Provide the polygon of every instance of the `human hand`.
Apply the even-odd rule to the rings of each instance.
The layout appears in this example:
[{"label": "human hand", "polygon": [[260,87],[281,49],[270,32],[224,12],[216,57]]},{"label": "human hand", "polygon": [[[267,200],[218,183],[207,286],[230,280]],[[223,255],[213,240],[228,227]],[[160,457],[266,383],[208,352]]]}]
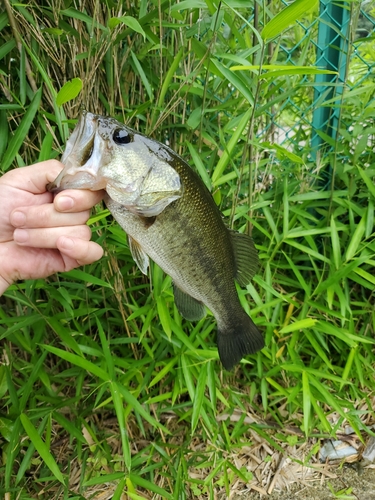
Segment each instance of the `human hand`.
[{"label": "human hand", "polygon": [[0,178],[0,296],[15,280],[44,278],[54,273],[68,271],[76,267],[94,262],[102,257],[104,251],[98,244],[90,241],[91,231],[86,223],[90,215],[90,209],[103,198],[104,191],[92,192],[88,190],[66,190],[58,194],[53,199],[53,194],[46,191],[46,184],[54,180],[64,166],[56,160],[49,160],[28,167],[18,168],[8,172]]}]

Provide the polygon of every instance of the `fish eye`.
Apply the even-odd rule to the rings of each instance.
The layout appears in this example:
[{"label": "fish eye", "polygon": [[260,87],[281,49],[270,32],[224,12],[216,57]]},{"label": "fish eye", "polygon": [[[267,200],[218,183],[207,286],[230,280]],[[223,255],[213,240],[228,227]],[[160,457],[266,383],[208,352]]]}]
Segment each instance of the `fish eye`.
[{"label": "fish eye", "polygon": [[113,134],[113,139],[116,144],[121,145],[127,144],[131,142],[131,138],[127,131],[119,128],[115,130]]}]

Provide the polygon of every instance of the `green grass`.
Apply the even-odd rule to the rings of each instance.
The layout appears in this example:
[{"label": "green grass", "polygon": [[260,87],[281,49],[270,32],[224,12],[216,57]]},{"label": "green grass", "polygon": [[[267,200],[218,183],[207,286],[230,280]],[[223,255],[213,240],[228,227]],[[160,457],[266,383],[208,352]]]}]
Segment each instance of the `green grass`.
[{"label": "green grass", "polygon": [[[1,363],[0,368],[0,493],[15,498],[85,498],[104,487],[118,500],[125,491],[129,498],[195,498],[214,498],[218,491],[228,493],[237,479],[246,485],[254,473],[235,459],[258,438],[277,451],[302,444],[309,438],[329,438],[349,424],[360,436],[373,421],[375,316],[374,307],[374,160],[371,123],[375,86],[364,80],[364,93],[346,92],[343,102],[343,119],[352,121],[353,134],[343,127],[341,139],[319,165],[311,163],[308,146],[273,146],[272,119],[277,116],[285,123],[294,123],[297,114],[290,100],[307,109],[312,93],[299,74],[283,74],[270,80],[247,71],[231,71],[231,66],[281,63],[283,55],[271,50],[254,31],[249,11],[225,2],[218,11],[209,1],[205,10],[183,2],[180,8],[167,2],[153,5],[142,0],[131,8],[120,3],[86,1],[79,11],[69,1],[57,8],[56,2],[12,4],[12,21],[17,23],[18,41],[5,12],[0,13],[0,80],[3,91],[0,99],[1,171],[59,156],[81,107],[115,116],[157,139],[166,141],[196,167],[232,226],[242,231],[250,227],[260,256],[261,269],[246,290],[239,290],[242,304],[265,335],[266,348],[245,360],[231,373],[222,370],[215,345],[215,321],[211,315],[193,325],[180,317],[174,304],[171,281],[153,264],[149,281],[135,267],[124,234],[104,207],[98,207],[90,222],[94,239],[106,248],[102,261],[46,280],[28,281],[12,286],[0,300]],[[65,99],[59,88],[76,77],[85,83],[76,98],[57,105]],[[300,52],[294,56],[299,65],[309,65],[314,53],[309,40],[301,41]],[[303,126],[296,133],[303,143],[308,132]],[[286,44],[292,36],[290,31],[282,36]],[[304,21],[311,21],[317,13],[310,12]]]}]

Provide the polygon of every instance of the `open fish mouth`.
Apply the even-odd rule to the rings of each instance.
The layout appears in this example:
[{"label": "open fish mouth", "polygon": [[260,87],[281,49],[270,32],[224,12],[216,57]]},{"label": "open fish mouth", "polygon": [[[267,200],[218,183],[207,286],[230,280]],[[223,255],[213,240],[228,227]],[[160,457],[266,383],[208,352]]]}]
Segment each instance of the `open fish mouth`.
[{"label": "open fish mouth", "polygon": [[103,180],[98,181],[97,176],[100,166],[103,165],[103,154],[105,149],[102,138],[97,134],[99,117],[91,113],[84,111],[81,116],[74,130],[68,140],[61,161],[65,166],[57,178],[46,186],[48,191],[55,193],[71,188],[75,189],[78,188],[83,189],[98,190],[105,187]]},{"label": "open fish mouth", "polygon": [[92,190],[91,186],[96,182],[93,176],[86,172],[79,172],[71,176],[64,174],[64,180],[65,181],[61,182],[62,176],[60,176],[52,182],[47,184],[46,187],[47,191],[51,192],[55,194],[67,189],[77,189],[78,182],[80,186],[84,190],[88,185]]}]

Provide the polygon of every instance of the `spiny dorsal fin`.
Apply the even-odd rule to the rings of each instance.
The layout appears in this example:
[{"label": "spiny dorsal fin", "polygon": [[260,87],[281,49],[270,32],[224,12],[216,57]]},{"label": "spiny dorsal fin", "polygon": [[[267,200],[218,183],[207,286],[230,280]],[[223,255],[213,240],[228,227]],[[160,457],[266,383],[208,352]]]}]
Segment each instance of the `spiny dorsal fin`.
[{"label": "spiny dorsal fin", "polygon": [[236,231],[230,230],[230,234],[234,253],[235,256],[236,270],[235,278],[242,287],[244,287],[249,284],[251,280],[257,271],[259,266],[259,261],[256,249],[252,238],[246,234],[240,233]]},{"label": "spiny dorsal fin", "polygon": [[149,265],[149,258],[145,252],[143,250],[140,244],[130,236],[128,234],[128,241],[130,250],[133,258],[136,263],[143,274],[147,275],[147,269]]},{"label": "spiny dorsal fin", "polygon": [[206,313],[204,304],[200,302],[183,291],[173,283],[174,297],[176,306],[181,315],[186,319],[190,321],[197,321],[203,318]]}]

